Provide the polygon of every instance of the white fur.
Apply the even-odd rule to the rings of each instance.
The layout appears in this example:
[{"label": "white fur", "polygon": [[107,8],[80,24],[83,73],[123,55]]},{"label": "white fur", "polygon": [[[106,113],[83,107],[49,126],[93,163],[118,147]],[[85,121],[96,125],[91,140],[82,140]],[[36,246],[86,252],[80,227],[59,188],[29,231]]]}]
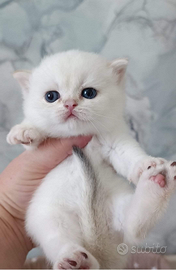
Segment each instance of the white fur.
[{"label": "white fur", "polygon": [[[92,134],[93,138],[83,151],[90,161],[95,173],[98,185],[96,203],[95,216],[87,206],[90,199],[91,188],[85,180],[86,176],[78,158],[73,154],[55,168],[44,178],[42,183],[35,193],[28,209],[26,220],[26,228],[33,241],[42,247],[49,261],[57,268],[61,265],[64,269],[70,266],[64,259],[69,259],[77,262],[77,266],[72,268],[78,268],[83,265],[90,268],[121,268],[125,266],[127,256],[120,256],[117,252],[117,245],[125,241],[130,245],[141,241],[155,223],[165,207],[175,185],[173,178],[176,171],[170,164],[163,160],[148,157],[135,140],[130,137],[123,115],[125,99],[124,88],[124,76],[127,60],[123,59],[117,60],[111,63],[97,55],[78,51],[70,51],[46,57],[40,65],[30,73],[17,73],[13,76],[22,84],[24,95],[24,107],[25,119],[23,123],[13,128],[6,139],[12,144],[32,141],[35,146],[45,137],[66,137]],[[65,119],[67,109],[62,104],[69,99],[73,99],[79,104],[74,110],[78,119]],[[167,187],[162,188],[156,183],[149,180],[150,177],[164,171],[167,179]],[[98,94],[94,99],[86,99],[81,96],[81,90],[87,87],[97,88]],[[47,103],[44,97],[45,93],[50,90],[59,91],[61,98],[53,103]],[[136,192],[118,173],[137,184]],[[89,257],[84,259],[81,252],[86,253]],[[148,166],[152,166],[151,170],[147,170]]]}]

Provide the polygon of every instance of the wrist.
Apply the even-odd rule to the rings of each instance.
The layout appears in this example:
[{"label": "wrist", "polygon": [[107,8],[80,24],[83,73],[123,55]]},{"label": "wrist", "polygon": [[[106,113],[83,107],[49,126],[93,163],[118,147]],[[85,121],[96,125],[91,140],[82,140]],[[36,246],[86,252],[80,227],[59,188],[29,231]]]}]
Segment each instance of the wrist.
[{"label": "wrist", "polygon": [[140,174],[140,166],[143,162],[144,160],[148,159],[149,156],[146,154],[142,154],[144,155],[138,155],[134,160],[133,158],[133,162],[129,170],[129,172],[127,178],[127,179],[135,185],[137,185],[139,181],[140,176],[142,172]]},{"label": "wrist", "polygon": [[0,269],[5,268],[23,268],[24,262],[26,258],[27,252],[31,249],[32,245],[26,236],[24,235],[23,230],[23,226],[22,221],[18,221],[13,218],[1,205],[0,208]]}]

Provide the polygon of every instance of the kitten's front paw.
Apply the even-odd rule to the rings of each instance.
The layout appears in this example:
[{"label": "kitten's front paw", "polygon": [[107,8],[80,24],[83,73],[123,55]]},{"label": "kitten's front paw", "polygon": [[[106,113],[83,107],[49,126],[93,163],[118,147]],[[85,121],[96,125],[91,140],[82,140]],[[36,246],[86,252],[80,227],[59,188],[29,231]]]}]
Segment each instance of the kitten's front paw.
[{"label": "kitten's front paw", "polygon": [[65,251],[60,257],[54,265],[53,269],[99,269],[99,265],[96,259],[85,249],[81,247],[74,246],[70,246]]},{"label": "kitten's front paw", "polygon": [[155,168],[159,165],[163,164],[167,162],[165,159],[161,158],[148,157],[143,160],[138,162],[135,166],[129,178],[131,179],[129,180],[135,184],[137,184],[139,180],[140,177],[144,171],[149,169],[153,167],[154,168]]},{"label": "kitten's front paw", "polygon": [[145,171],[141,176],[138,185],[143,185],[145,190],[146,189],[148,185],[150,192],[154,193],[157,197],[158,196],[164,200],[166,199],[172,194],[176,187],[176,162],[166,162],[162,164],[161,164],[156,167],[152,167]]},{"label": "kitten's front paw", "polygon": [[17,125],[12,128],[7,136],[7,142],[12,145],[18,144],[31,145],[36,146],[42,141],[42,137],[40,133],[37,129],[32,127],[28,127],[24,125]]}]

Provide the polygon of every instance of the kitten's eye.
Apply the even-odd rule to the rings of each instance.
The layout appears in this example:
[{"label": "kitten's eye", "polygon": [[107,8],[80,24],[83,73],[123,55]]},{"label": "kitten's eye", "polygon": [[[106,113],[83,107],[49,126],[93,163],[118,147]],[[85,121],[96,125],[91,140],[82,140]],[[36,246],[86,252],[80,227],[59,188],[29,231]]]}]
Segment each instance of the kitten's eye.
[{"label": "kitten's eye", "polygon": [[87,88],[83,89],[81,94],[84,98],[88,99],[92,99],[96,97],[97,93],[97,91],[93,88]]},{"label": "kitten's eye", "polygon": [[45,94],[45,98],[47,102],[52,103],[56,101],[56,100],[60,98],[60,96],[59,92],[55,91],[49,91]]}]

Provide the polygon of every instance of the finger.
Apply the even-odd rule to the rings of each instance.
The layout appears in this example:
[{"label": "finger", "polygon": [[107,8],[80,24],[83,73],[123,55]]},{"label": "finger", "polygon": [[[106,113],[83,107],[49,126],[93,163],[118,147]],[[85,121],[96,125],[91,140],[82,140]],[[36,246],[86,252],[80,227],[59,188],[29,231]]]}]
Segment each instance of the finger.
[{"label": "finger", "polygon": [[68,149],[68,155],[72,154],[72,148],[73,146],[77,146],[81,148],[84,148],[88,143],[91,139],[92,138],[91,136],[87,136],[83,137],[84,136],[80,136],[78,137],[74,137],[65,139],[61,139],[60,141],[63,147],[63,152],[66,149]]},{"label": "finger", "polygon": [[80,137],[76,137],[61,139],[49,139],[47,140],[39,146],[39,148],[33,151],[31,151],[32,158],[38,163],[39,163],[49,170],[50,170],[56,166],[72,153],[72,146],[75,145],[81,148],[85,147],[92,137],[91,136],[87,136],[83,137],[84,136],[78,136]]}]

